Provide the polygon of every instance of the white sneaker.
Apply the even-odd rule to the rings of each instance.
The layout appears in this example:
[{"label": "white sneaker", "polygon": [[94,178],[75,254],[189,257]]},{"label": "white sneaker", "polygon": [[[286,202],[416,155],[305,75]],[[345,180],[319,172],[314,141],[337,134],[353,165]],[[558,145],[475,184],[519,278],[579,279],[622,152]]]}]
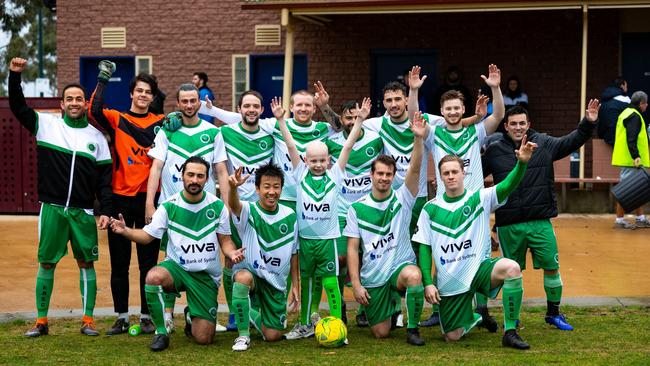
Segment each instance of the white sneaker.
[{"label": "white sneaker", "polygon": [[217,322],[215,326],[215,332],[219,333],[228,331],[226,327],[222,325]]},{"label": "white sneaker", "polygon": [[292,330],[284,335],[285,339],[292,340],[310,337],[314,335],[314,329],[313,325],[303,325],[297,322]]},{"label": "white sneaker", "polygon": [[313,326],[321,320],[321,318],[318,312],[313,312],[310,317],[311,325]]},{"label": "white sneaker", "polygon": [[167,331],[168,335],[169,334],[173,333],[175,329],[175,325],[174,324],[173,319],[165,319],[165,327]]},{"label": "white sneaker", "polygon": [[250,337],[246,336],[240,336],[235,339],[232,348],[233,351],[245,351],[249,349],[250,347]]}]

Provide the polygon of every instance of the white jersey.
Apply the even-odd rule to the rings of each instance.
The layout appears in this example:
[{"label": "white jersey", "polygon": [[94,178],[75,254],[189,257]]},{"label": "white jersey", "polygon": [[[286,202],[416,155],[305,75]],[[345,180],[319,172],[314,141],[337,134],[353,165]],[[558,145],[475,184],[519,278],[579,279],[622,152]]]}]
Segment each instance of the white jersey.
[{"label": "white jersey", "polygon": [[436,168],[437,196],[441,196],[444,191],[444,186],[437,168],[440,160],[445,156],[450,154],[459,156],[463,161],[466,175],[464,179],[465,188],[469,191],[473,191],[478,190],[484,187],[484,183],[480,150],[486,137],[486,131],[483,121],[474,125],[464,127],[457,131],[451,131],[442,126],[435,126],[430,129],[428,140],[430,140],[429,145],[433,146],[432,153],[433,161]]},{"label": "white jersey", "polygon": [[[392,186],[396,189],[403,185],[407,170],[410,164],[414,137],[410,127],[408,119],[401,123],[393,123],[388,116],[367,119],[363,124],[364,128],[378,133],[384,144],[384,153],[393,157],[396,162],[397,169]],[[430,139],[428,138],[424,143],[424,150],[419,179],[419,189],[417,197],[427,197],[427,173],[428,159],[424,158],[431,150]],[[437,116],[426,114],[423,116],[428,123],[436,125],[440,123],[440,118]],[[443,118],[442,123],[445,123]]]},{"label": "white jersey", "polygon": [[309,170],[308,166],[301,161],[293,172],[295,180],[299,183],[297,187],[297,206],[296,206],[299,236],[308,239],[332,239],[341,237],[338,221],[338,206],[340,193],[339,188],[344,177],[344,173],[341,170],[338,165],[333,165],[331,169],[328,169],[324,175],[318,176],[314,176]]},{"label": "white jersey", "polygon": [[372,288],[382,286],[388,281],[393,273],[404,263],[415,264],[415,257],[410,240],[409,227],[412,215],[412,209],[416,199],[410,192],[404,184],[401,188],[391,191],[390,196],[381,201],[376,200],[371,193],[353,203],[347,217],[347,223],[343,235],[347,237],[360,238],[360,246],[362,254],[360,276],[362,286]]},{"label": "white jersey", "polygon": [[[345,218],[351,204],[371,191],[372,185],[370,176],[371,164],[384,150],[383,142],[377,133],[370,130],[362,130],[362,135],[357,139],[350,152],[348,161],[345,170],[345,176],[340,187],[340,192],[338,208],[338,212],[339,216]],[[326,142],[331,159],[332,164],[336,164],[348,136],[343,132],[339,132],[332,135]]]},{"label": "white jersey", "polygon": [[490,214],[504,203],[499,204],[497,199],[496,186],[475,191],[466,192],[460,198],[448,199],[446,195],[437,197],[425,204],[418,221],[418,228],[412,240],[432,247],[432,256],[435,263],[437,280],[437,288],[442,296],[450,296],[464,293],[468,291],[481,262],[490,257]]},{"label": "white jersey", "polygon": [[190,127],[184,126],[173,132],[162,129],[157,133],[154,142],[154,147],[149,150],[148,155],[153,158],[164,162],[161,177],[161,191],[159,203],[163,202],[173,195],[183,190],[183,184],[181,170],[182,164],[191,156],[200,156],[210,164],[211,172],[203,190],[216,195],[216,186],[212,172],[213,164],[227,160],[223,139],[219,128],[201,119],[198,125]]},{"label": "white jersey", "polygon": [[279,203],[275,212],[266,211],[256,202],[242,202],[242,209],[239,218],[232,214],[231,218],[242,240],[242,245],[245,249],[245,260],[233,266],[233,270],[246,269],[257,276],[264,279],[279,291],[286,292],[287,284],[287,279],[290,273],[291,256],[297,252],[298,248],[296,216],[294,209]]},{"label": "white jersey", "polygon": [[208,192],[204,192],[201,201],[193,203],[188,202],[180,192],[174,195],[160,205],[153,215],[151,223],[145,226],[143,230],[153,237],[160,239],[166,232],[169,239],[166,252],[166,258],[172,260],[188,272],[194,272],[205,271],[211,276],[217,285],[219,285],[222,271],[220,256],[220,245],[216,234],[231,235],[228,212],[224,204],[220,199]]},{"label": "white jersey", "polygon": [[268,163],[272,160],[274,151],[274,139],[271,133],[266,129],[259,127],[256,132],[250,132],[243,128],[241,122],[237,124],[223,126],[221,130],[228,159],[228,166],[229,174],[233,174],[236,169],[243,167],[242,176],[249,175],[249,177],[244,184],[238,187],[238,193],[241,199],[245,201],[257,201],[258,197],[255,187],[255,175],[258,168]]}]

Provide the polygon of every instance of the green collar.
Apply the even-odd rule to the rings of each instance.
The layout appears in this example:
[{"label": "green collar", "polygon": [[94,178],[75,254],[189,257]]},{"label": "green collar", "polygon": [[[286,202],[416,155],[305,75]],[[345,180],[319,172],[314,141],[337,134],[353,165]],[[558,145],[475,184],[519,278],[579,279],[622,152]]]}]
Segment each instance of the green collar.
[{"label": "green collar", "polygon": [[448,203],[452,203],[460,201],[466,195],[467,191],[466,189],[465,189],[462,194],[456,197],[449,197],[446,193],[443,193],[443,199]]},{"label": "green collar", "polygon": [[83,128],[87,126],[88,122],[87,115],[84,114],[81,118],[75,119],[73,119],[66,115],[64,115],[63,119],[64,123],[70,127],[75,128]]}]

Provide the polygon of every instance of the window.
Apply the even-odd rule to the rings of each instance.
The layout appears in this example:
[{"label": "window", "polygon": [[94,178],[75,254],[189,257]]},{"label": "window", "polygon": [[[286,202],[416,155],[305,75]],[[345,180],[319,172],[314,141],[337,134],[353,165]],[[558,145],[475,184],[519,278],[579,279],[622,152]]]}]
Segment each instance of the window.
[{"label": "window", "polygon": [[152,74],[152,56],[136,56],[136,69],[135,71],[136,75],[142,72],[150,74]]},{"label": "window", "polygon": [[236,106],[240,96],[244,92],[249,89],[249,79],[248,75],[249,63],[249,59],[248,55],[243,54],[237,54],[232,56],[232,107],[233,111],[236,111]]}]

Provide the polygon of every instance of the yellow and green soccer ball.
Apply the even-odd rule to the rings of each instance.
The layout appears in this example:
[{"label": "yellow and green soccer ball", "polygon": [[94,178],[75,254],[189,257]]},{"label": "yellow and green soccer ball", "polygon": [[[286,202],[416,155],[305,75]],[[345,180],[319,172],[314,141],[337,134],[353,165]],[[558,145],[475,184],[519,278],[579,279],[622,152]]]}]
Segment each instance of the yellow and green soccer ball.
[{"label": "yellow and green soccer ball", "polygon": [[316,323],[314,331],[315,333],[315,337],[320,345],[326,347],[339,347],[346,344],[347,336],[347,327],[341,319],[331,316],[323,318]]}]

